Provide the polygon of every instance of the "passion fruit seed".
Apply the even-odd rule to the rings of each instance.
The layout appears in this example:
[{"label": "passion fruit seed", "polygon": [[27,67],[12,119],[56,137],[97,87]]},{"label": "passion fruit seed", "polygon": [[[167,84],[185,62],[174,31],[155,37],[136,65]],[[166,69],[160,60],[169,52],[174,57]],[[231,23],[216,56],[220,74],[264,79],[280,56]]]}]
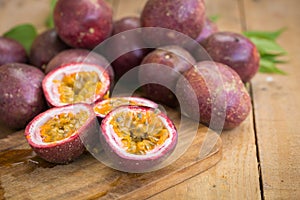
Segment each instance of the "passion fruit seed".
[{"label": "passion fruit seed", "polygon": [[102,84],[97,73],[92,71],[88,72],[82,72],[74,73],[66,75],[61,79],[63,80],[54,80],[54,84],[55,83],[59,84],[58,89],[59,95],[60,93],[60,101],[63,103],[75,103],[84,102],[89,99],[95,94],[98,94],[101,89],[102,85]]},{"label": "passion fruit seed", "polygon": [[50,119],[40,127],[40,134],[42,138],[43,142],[49,143],[59,141],[69,137],[70,136],[77,130],[87,121],[88,117],[88,112],[86,111],[81,110],[81,111],[75,114],[71,112],[65,113],[61,113],[57,115]]},{"label": "passion fruit seed", "polygon": [[110,123],[112,126],[114,131],[121,140],[124,147],[128,153],[139,155],[143,155],[157,147],[161,145],[166,141],[169,136],[169,132],[162,122],[158,117],[156,113],[152,111],[140,112],[139,113],[131,111],[127,111],[125,112],[121,112],[116,114],[112,119]]},{"label": "passion fruit seed", "polygon": [[140,105],[139,103],[134,101],[122,98],[113,98],[108,101],[100,106],[95,106],[94,111],[102,115],[106,115],[112,110],[115,108],[122,106],[129,105],[137,106]]}]

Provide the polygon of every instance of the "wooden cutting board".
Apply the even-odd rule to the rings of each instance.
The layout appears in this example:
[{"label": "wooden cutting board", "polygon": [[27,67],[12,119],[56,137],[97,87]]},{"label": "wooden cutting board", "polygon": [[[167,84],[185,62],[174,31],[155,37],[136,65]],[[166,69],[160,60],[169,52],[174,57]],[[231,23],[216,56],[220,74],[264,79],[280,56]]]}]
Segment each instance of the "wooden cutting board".
[{"label": "wooden cutting board", "polygon": [[[23,135],[23,131],[13,133],[4,138],[0,139],[0,199],[86,199],[144,199],[171,187],[208,169],[217,163],[221,158],[222,143],[218,134],[209,130],[206,126],[199,125],[198,131],[196,135],[191,135],[188,123],[184,123],[182,132],[183,136],[180,140],[189,140],[195,136],[192,143],[181,157],[171,164],[164,168],[152,172],[136,174],[123,172],[112,169],[104,165],[87,152],[86,152],[78,159],[67,165],[55,165],[42,160],[29,147]],[[168,114],[175,123],[178,129],[180,118],[177,112],[168,110]],[[202,146],[202,153],[206,151],[205,156],[199,157],[199,153]],[[214,146],[204,145],[203,142],[215,144]],[[203,150],[203,146],[209,147]]]}]

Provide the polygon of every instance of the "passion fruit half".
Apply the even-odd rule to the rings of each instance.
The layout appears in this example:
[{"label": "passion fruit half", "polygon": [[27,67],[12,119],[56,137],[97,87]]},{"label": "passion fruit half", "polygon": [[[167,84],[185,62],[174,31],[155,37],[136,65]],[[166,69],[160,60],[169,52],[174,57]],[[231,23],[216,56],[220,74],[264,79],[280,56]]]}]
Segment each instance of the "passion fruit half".
[{"label": "passion fruit half", "polygon": [[42,84],[46,99],[50,105],[55,106],[62,106],[75,103],[86,103],[91,104],[101,99],[105,96],[108,91],[110,87],[110,81],[109,76],[105,70],[100,66],[92,64],[82,63],[72,63],[61,66],[47,74]]},{"label": "passion fruit half", "polygon": [[49,162],[61,164],[69,163],[77,158],[84,152],[85,148],[81,140],[80,135],[88,135],[97,131],[98,122],[91,106],[87,104],[76,104],[65,106],[52,108],[36,116],[26,127],[25,132],[25,136],[29,144],[36,153],[39,156]]},{"label": "passion fruit half", "polygon": [[109,98],[101,101],[95,104],[94,107],[94,112],[95,112],[97,117],[102,118],[104,118],[108,113],[117,108],[123,106],[130,106],[128,105],[135,106],[142,106],[154,108],[158,108],[158,104],[157,104],[154,102],[144,98],[136,97],[112,97],[114,98]]},{"label": "passion fruit half", "polygon": [[157,109],[147,107],[135,106],[122,106],[112,111],[106,116],[102,122],[101,127],[102,134],[100,134],[100,140],[106,156],[109,160],[110,167],[123,171],[130,172],[143,172],[150,171],[156,167],[166,159],[173,151],[177,143],[177,139],[178,137],[176,128],[171,120],[164,114]]}]

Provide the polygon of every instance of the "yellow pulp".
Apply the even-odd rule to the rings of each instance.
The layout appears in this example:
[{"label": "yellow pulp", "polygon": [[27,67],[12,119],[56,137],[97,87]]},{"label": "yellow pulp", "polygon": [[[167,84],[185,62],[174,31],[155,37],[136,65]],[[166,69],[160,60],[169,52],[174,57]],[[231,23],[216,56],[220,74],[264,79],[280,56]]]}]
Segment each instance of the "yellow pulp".
[{"label": "yellow pulp", "polygon": [[42,138],[43,142],[44,142],[48,143],[62,140],[69,137],[70,136],[84,124],[88,118],[88,112],[86,111],[81,110],[81,111],[75,114],[70,112],[68,113],[63,113],[56,115],[52,118],[50,119],[40,127],[40,134]]},{"label": "yellow pulp", "polygon": [[128,105],[138,105],[138,103],[133,101],[128,100],[123,98],[112,98],[104,104],[101,104],[101,106],[98,106],[94,108],[94,110],[95,112],[103,115],[107,115],[110,111],[118,107]]},{"label": "yellow pulp", "polygon": [[162,122],[158,117],[156,113],[152,111],[141,112],[137,113],[137,112],[130,111],[128,112],[122,112],[115,115],[111,121],[111,125],[113,126],[114,131],[121,140],[126,151],[132,154],[141,155],[146,154],[146,153],[163,144],[169,136],[169,132]]},{"label": "yellow pulp", "polygon": [[74,73],[66,75],[65,75],[61,81],[57,80],[53,81],[59,84],[58,87],[58,91],[60,95],[60,101],[63,103],[74,103],[85,102],[93,97],[93,95],[98,94],[101,89],[102,85],[101,81],[100,81],[97,73],[95,72],[77,72],[79,73]]}]

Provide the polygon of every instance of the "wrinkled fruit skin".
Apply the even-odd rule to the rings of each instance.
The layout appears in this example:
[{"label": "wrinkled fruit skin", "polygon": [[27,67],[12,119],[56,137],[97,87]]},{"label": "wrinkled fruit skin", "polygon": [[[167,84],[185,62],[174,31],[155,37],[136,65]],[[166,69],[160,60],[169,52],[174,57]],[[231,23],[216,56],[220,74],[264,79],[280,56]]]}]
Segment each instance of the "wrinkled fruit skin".
[{"label": "wrinkled fruit skin", "polygon": [[[142,68],[139,72],[138,78],[141,85],[144,85],[144,83],[150,83],[142,87],[144,94],[145,92],[146,97],[154,101],[160,102],[171,107],[176,107],[178,104],[176,97],[171,91],[175,91],[176,83],[181,74],[190,68],[196,63],[193,57],[184,49],[178,46],[167,46],[157,49],[148,54],[143,60],[141,65],[147,64],[152,67]],[[158,66],[154,65],[158,64],[169,67],[171,67],[166,70]],[[161,83],[161,85],[152,83],[151,82]]]},{"label": "wrinkled fruit skin", "polygon": [[[192,68],[184,73],[184,77],[180,78],[176,87],[176,93],[183,104],[181,105],[185,113],[188,113],[189,117],[199,121],[204,124],[214,129],[218,129],[222,128],[227,129],[231,129],[236,127],[244,121],[249,114],[251,109],[251,99],[243,83],[237,73],[229,67],[223,64],[209,61],[198,62],[195,66],[197,68]],[[191,98],[193,92],[195,92],[197,98],[196,100]],[[195,116],[199,116],[196,112],[200,113],[200,119],[195,119]],[[211,121],[213,114],[214,116],[214,121]],[[198,106],[200,111],[195,110]],[[223,123],[224,121],[224,126],[220,127]],[[197,73],[196,69],[200,72]]]},{"label": "wrinkled fruit skin", "polygon": [[254,77],[257,72],[259,68],[260,55],[255,45],[247,38],[242,35],[237,33],[227,32],[218,32],[213,34],[204,41],[203,42],[203,46],[214,61],[226,64],[237,72],[241,78],[244,83],[248,82]]},{"label": "wrinkled fruit skin", "polygon": [[142,12],[141,17],[141,22],[143,27],[160,27],[178,31],[194,39],[198,36],[201,31],[203,27],[205,16],[205,5],[203,0],[188,0],[190,1],[182,0],[148,0]]},{"label": "wrinkled fruit skin", "polygon": [[101,67],[105,68],[109,75],[111,80],[111,83],[113,83],[114,77],[114,72],[112,68],[106,58],[101,55],[91,51],[84,49],[69,49],[61,52],[51,59],[51,60],[48,64],[45,70],[46,73],[48,73],[54,69],[55,69],[60,66],[67,64],[74,63],[83,63],[100,65]]},{"label": "wrinkled fruit skin", "polygon": [[[168,157],[174,150],[176,146],[178,138],[177,131],[175,126],[169,119],[168,124],[172,129],[172,134],[175,134],[171,143],[161,154],[156,157],[150,157],[146,159],[134,159],[126,157],[123,152],[121,153],[112,147],[111,143],[107,135],[109,131],[106,127],[109,118],[121,109],[126,107],[119,107],[113,111],[108,114],[106,118],[105,117],[100,126],[102,134],[100,134],[100,141],[106,155],[109,159],[109,163],[113,168],[124,171],[129,172],[138,173],[142,173],[148,171],[150,171],[156,167],[161,163],[168,158]],[[144,110],[152,108],[141,107],[129,106],[126,108],[133,109],[141,109]],[[165,118],[169,118],[162,113],[160,114]]]},{"label": "wrinkled fruit skin", "polygon": [[[139,65],[143,59],[150,50],[144,48],[145,46],[144,42],[141,35],[141,31],[132,31],[131,34],[120,34],[122,32],[142,27],[140,26],[140,18],[131,16],[129,17],[125,17],[115,22],[114,25],[113,35],[114,35],[119,34],[117,37],[114,37],[106,49],[106,54],[108,57],[117,58],[111,64],[115,72],[116,80],[117,80],[127,72],[131,69]],[[129,77],[128,82],[135,79],[136,75],[133,77]],[[122,51],[128,51],[128,53],[123,54]],[[130,50],[137,49],[133,51]]]},{"label": "wrinkled fruit skin", "polygon": [[87,0],[79,0],[75,1],[71,0],[59,0],[56,5],[54,12],[54,20],[55,28],[58,34],[63,41],[69,45],[76,48],[81,48],[92,49],[95,47],[111,35],[112,31],[112,18],[113,12],[111,7],[103,0],[97,0],[93,1]]},{"label": "wrinkled fruit skin", "polygon": [[17,63],[11,63],[0,66],[0,113],[2,113],[0,116],[0,121],[2,122],[10,128],[15,129],[20,129],[25,128],[26,124],[34,117],[45,109],[46,105],[42,89],[42,81],[44,77],[44,73],[40,70],[35,67],[29,65]]},{"label": "wrinkled fruit skin", "polygon": [[31,64],[35,66],[43,69],[44,65],[46,65],[55,55],[64,50],[68,48],[69,48],[58,36],[55,30],[54,29],[50,29],[45,31],[36,37],[32,44],[29,56],[29,60]]},{"label": "wrinkled fruit skin", "polygon": [[17,62],[20,63],[25,63],[27,62],[27,58],[26,51],[22,45],[18,42],[12,39],[7,38],[3,37],[0,37],[0,66],[9,63]]},{"label": "wrinkled fruit skin", "polygon": [[[98,123],[94,114],[90,107],[88,108],[90,115],[88,120],[83,127],[78,130],[76,134],[65,140],[61,142],[50,143],[46,145],[41,145],[34,142],[29,135],[33,131],[37,132],[34,127],[37,122],[43,117],[51,115],[49,113],[55,110],[59,111],[60,110],[67,110],[72,111],[73,105],[69,106],[59,107],[52,108],[42,113],[37,116],[26,126],[25,133],[25,137],[31,147],[38,156],[49,162],[59,164],[67,164],[73,161],[79,157],[85,151],[85,147],[82,141],[82,139],[88,140],[88,136],[95,134],[99,132],[98,127]],[[77,105],[83,105],[86,107],[89,105],[79,104]]]}]

